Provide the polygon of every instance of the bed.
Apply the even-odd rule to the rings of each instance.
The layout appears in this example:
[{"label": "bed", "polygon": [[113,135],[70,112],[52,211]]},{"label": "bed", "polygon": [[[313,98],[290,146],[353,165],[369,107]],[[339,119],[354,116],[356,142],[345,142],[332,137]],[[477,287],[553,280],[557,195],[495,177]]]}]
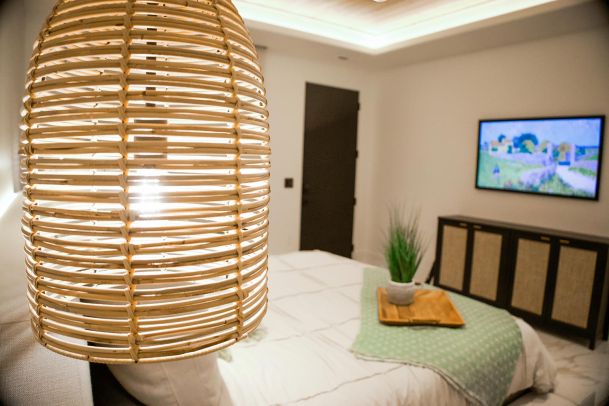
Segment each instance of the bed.
[{"label": "bed", "polygon": [[[321,251],[304,251],[270,257],[269,308],[266,318],[253,336],[219,354],[219,368],[235,405],[289,405],[294,404],[317,405],[466,405],[468,401],[442,377],[429,369],[401,364],[361,360],[355,357],[349,350],[358,332],[360,309],[359,303],[363,271],[368,265]],[[542,393],[552,389],[556,370],[554,363],[534,330],[526,322],[516,319],[523,338],[523,350],[517,364],[509,392],[513,396],[529,388]]]}]

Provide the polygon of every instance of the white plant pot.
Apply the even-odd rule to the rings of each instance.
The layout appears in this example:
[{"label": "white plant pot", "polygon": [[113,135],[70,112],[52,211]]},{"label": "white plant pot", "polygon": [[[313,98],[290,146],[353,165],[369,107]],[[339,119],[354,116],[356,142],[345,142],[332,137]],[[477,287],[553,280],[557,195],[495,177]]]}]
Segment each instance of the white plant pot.
[{"label": "white plant pot", "polygon": [[390,281],[386,288],[388,298],[389,302],[395,305],[410,305],[413,301],[416,290],[415,281],[411,282],[405,283]]}]

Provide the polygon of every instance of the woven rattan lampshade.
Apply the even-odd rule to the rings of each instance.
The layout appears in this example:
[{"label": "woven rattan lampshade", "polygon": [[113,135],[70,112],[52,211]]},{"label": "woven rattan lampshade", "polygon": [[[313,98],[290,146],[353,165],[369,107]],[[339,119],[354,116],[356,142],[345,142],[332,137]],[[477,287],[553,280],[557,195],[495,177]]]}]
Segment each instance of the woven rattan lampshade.
[{"label": "woven rattan lampshade", "polygon": [[88,361],[110,363],[154,362],[196,356],[223,348],[247,336],[260,323],[267,306],[267,241],[270,151],[265,93],[256,51],[242,20],[230,0],[59,0],[37,39],[28,74],[21,144],[24,198],[23,232],[26,238],[26,268],[32,325],[37,341],[55,352]]}]

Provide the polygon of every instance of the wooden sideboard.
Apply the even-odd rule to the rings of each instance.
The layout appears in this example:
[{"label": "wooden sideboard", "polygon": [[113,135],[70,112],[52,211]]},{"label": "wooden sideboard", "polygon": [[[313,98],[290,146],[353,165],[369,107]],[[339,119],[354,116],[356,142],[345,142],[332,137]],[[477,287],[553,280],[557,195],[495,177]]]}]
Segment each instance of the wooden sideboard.
[{"label": "wooden sideboard", "polygon": [[609,327],[609,285],[608,266],[609,238],[600,237],[461,216],[439,216],[436,249],[436,258],[432,274],[435,284],[442,288],[463,294],[504,309],[532,324],[558,332],[588,338],[592,350],[600,334],[606,340]]}]

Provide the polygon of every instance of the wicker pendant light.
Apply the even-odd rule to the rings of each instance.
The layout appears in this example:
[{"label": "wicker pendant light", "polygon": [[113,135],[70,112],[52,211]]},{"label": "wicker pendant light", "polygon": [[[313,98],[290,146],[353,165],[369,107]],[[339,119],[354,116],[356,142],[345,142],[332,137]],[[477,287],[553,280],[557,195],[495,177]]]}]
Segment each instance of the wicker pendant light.
[{"label": "wicker pendant light", "polygon": [[26,238],[26,269],[33,332],[40,343],[57,353],[94,362],[123,363],[164,361],[200,355],[226,347],[247,336],[260,323],[267,306],[267,240],[270,154],[265,93],[256,51],[240,16],[230,0],[59,0],[37,39],[28,74],[21,144],[24,199],[23,232]]}]

